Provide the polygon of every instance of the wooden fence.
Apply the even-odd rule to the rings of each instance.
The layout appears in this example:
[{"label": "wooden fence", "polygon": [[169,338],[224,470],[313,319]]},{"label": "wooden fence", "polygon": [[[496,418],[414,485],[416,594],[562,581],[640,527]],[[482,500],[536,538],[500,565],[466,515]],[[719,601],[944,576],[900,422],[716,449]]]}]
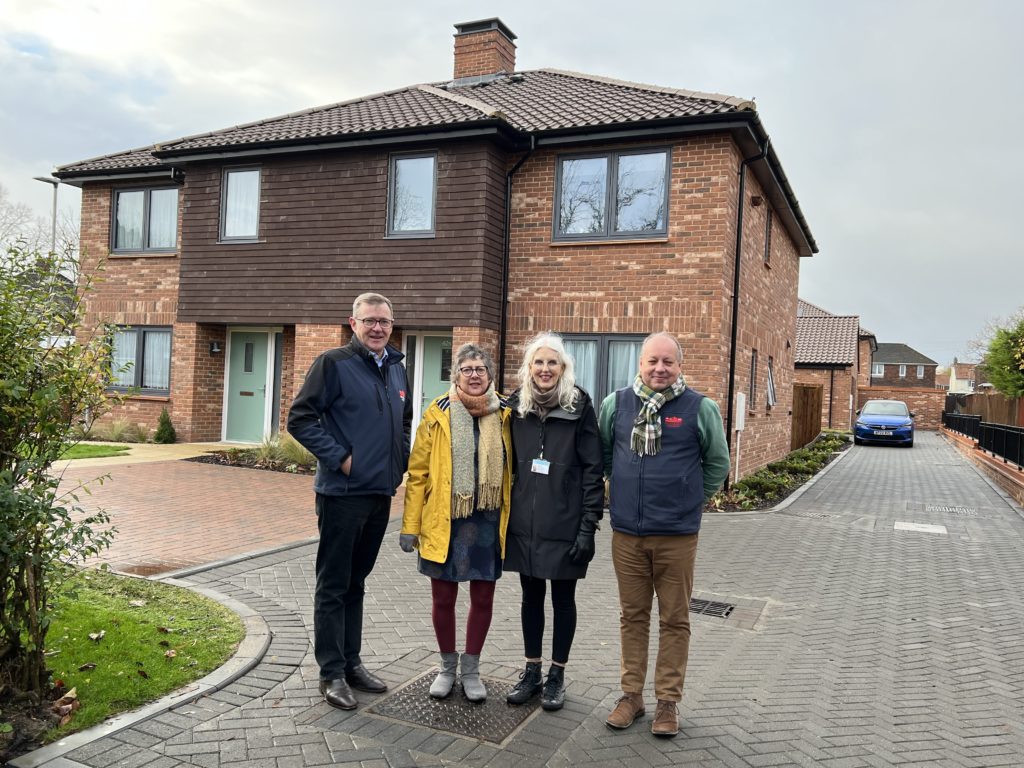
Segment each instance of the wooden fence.
[{"label": "wooden fence", "polygon": [[822,385],[814,385],[794,383],[793,388],[793,405],[791,450],[795,450],[806,445],[815,439],[821,430],[821,422],[823,391]]},{"label": "wooden fence", "polygon": [[989,394],[985,393],[963,394],[947,394],[945,410],[950,413],[981,416],[982,422],[1014,426],[1024,426],[1024,398],[1011,399],[997,393]]}]

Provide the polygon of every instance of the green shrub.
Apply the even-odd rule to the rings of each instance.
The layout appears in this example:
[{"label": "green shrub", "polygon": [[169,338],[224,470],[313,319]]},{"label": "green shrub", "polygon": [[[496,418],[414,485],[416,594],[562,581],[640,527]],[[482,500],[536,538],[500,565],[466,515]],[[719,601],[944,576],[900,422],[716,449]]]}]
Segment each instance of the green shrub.
[{"label": "green shrub", "polygon": [[286,433],[280,437],[280,448],[283,460],[288,464],[311,468],[315,468],[317,461],[316,457],[290,435]]},{"label": "green shrub", "polygon": [[176,432],[173,426],[167,409],[163,408],[159,417],[158,424],[153,440],[155,443],[164,444],[172,444],[176,442]]}]

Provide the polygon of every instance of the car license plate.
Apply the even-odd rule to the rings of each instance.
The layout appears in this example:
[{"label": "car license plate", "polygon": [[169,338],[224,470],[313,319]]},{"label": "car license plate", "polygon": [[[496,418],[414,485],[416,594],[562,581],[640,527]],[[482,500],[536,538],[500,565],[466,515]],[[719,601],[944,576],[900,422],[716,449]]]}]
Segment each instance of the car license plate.
[{"label": "car license plate", "polygon": [[889,430],[874,430],[872,434],[879,436],[892,436],[894,431]]}]

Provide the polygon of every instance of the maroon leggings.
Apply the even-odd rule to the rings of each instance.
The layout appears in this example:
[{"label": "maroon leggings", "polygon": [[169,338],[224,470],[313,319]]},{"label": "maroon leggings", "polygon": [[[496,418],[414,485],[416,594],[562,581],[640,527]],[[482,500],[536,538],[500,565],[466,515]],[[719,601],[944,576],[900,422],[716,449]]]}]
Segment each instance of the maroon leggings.
[{"label": "maroon leggings", "polygon": [[[439,647],[441,653],[454,653],[456,649],[456,632],[455,609],[459,587],[458,582],[431,579],[432,603],[432,620]],[[470,607],[467,620],[466,641],[465,653],[472,655],[480,654],[491,623],[495,581],[470,581]]]}]

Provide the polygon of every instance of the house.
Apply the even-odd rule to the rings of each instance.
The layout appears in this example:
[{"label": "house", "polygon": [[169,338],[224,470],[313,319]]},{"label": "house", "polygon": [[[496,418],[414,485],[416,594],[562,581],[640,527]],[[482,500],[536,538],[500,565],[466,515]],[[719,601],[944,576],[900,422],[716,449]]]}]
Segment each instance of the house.
[{"label": "house", "polygon": [[860,326],[859,317],[852,315],[836,315],[800,298],[798,302],[796,329],[795,382],[822,388],[821,424],[826,428],[852,430],[859,381],[866,380],[871,355],[876,345],[874,334]]},{"label": "house", "polygon": [[951,393],[957,393],[972,394],[978,385],[977,378],[977,364],[960,362],[956,357],[949,368],[949,384],[948,391]]},{"label": "house", "polygon": [[416,415],[447,386],[453,348],[470,341],[491,346],[499,362],[503,389],[513,389],[523,341],[542,329],[561,331],[575,357],[579,382],[597,399],[633,380],[641,340],[653,330],[670,330],[684,343],[687,381],[719,402],[729,428],[737,422],[733,393],[747,392],[743,465],[750,471],[788,452],[799,259],[818,251],[809,227],[752,101],[550,69],[515,71],[516,37],[498,18],[456,25],[453,77],[61,166],[55,175],[83,192],[81,232],[86,272],[103,265],[105,280],[87,302],[88,319],[116,323],[115,360],[135,363],[113,383],[131,394],[117,414],[150,426],[166,406],[182,439],[258,441],[280,429],[292,397],[317,353],[347,341],[351,300],[361,292],[375,289],[395,301],[394,341],[406,354]]},{"label": "house", "polygon": [[934,389],[937,363],[909,346],[898,343],[879,343],[872,357],[871,376],[871,387],[919,388]]},{"label": "house", "polygon": [[936,368],[935,383],[936,389],[948,391],[950,387],[950,370],[947,368],[940,367]]}]

